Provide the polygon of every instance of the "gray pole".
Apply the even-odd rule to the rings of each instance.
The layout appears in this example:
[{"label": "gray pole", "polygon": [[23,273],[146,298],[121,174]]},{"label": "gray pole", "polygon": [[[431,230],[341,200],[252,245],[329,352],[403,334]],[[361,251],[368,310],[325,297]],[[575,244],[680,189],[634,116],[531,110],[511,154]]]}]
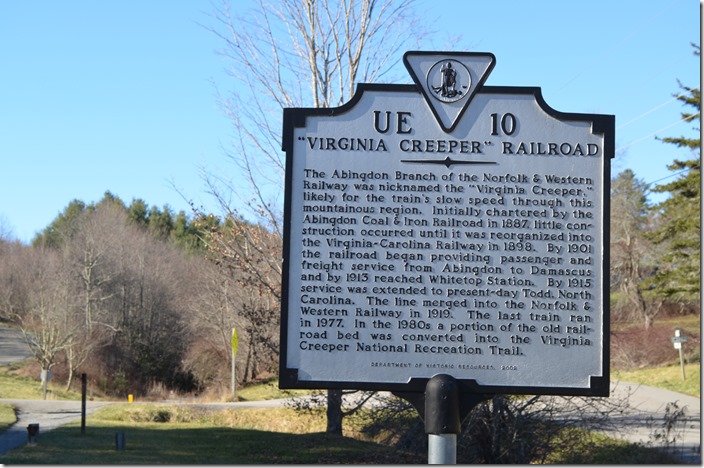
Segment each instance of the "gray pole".
[{"label": "gray pole", "polygon": [[444,374],[439,374],[431,378],[426,385],[425,400],[425,429],[428,436],[428,464],[456,464],[457,442],[457,435],[461,430],[459,402],[459,387],[454,377]]},{"label": "gray pole", "polygon": [[81,377],[82,385],[81,409],[81,434],[85,434],[86,420],[86,405],[87,383],[87,377],[86,373],[82,373]]},{"label": "gray pole", "polygon": [[675,331],[675,339],[680,339],[680,341],[675,342],[675,346],[679,352],[680,363],[681,369],[682,380],[685,381],[685,370],[683,354],[683,346],[685,338],[681,338],[681,331],[678,327]]},{"label": "gray pole", "polygon": [[42,383],[43,395],[43,400],[47,399],[47,390],[49,375],[49,370],[47,369],[47,370],[42,372],[44,372],[44,378]]},{"label": "gray pole", "polygon": [[457,434],[428,434],[428,464],[456,464],[457,442]]},{"label": "gray pole", "polygon": [[235,364],[235,353],[233,348],[232,352],[231,371],[231,379],[232,395],[233,401],[235,398],[236,385]]}]

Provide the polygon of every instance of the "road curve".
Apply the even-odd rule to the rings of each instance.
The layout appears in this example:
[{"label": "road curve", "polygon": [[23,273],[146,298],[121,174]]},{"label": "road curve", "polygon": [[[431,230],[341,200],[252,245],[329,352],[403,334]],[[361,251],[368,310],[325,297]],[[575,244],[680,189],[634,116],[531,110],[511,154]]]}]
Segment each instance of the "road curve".
[{"label": "road curve", "polygon": [[[28,442],[28,434],[27,425],[32,424],[39,424],[39,441],[42,433],[54,429],[74,420],[81,418],[81,401],[0,399],[0,403],[9,403],[16,409],[17,421],[5,432],[0,435],[0,464],[2,460],[1,455]],[[90,414],[97,409],[111,403],[90,401],[86,405],[86,414]]]},{"label": "road curve", "polygon": [[32,357],[24,337],[23,333],[19,330],[12,329],[4,327],[0,327],[0,366],[8,365],[14,362],[22,361]]}]

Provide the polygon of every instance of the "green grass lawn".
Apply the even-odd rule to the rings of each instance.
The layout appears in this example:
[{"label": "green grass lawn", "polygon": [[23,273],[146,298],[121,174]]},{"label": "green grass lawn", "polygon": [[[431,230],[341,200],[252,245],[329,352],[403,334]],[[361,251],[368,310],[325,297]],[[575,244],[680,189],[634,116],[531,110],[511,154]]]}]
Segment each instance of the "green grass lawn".
[{"label": "green grass lawn", "polygon": [[[324,434],[325,425],[324,412],[300,414],[290,408],[207,410],[184,406],[160,404],[115,404],[101,409],[88,417],[85,434],[81,434],[78,421],[39,435],[37,445],[18,448],[4,455],[1,460],[5,464],[44,464],[97,465],[120,464],[146,465],[167,464],[192,465],[221,464],[427,464],[427,453],[411,454],[361,438],[352,431],[342,436]],[[597,435],[586,433],[577,450],[570,446],[551,454],[548,464],[578,463],[641,464],[663,463],[663,456],[656,451]],[[125,434],[124,450],[117,450],[116,435],[119,431]]]},{"label": "green grass lawn", "polygon": [[611,379],[642,384],[644,385],[667,389],[688,395],[700,398],[700,363],[685,365],[685,380],[682,379],[682,373],[679,365],[673,366],[643,369],[627,371],[614,371],[611,375]]},{"label": "green grass lawn", "polygon": [[[135,425],[116,425],[105,423],[93,422],[85,435],[81,435],[75,428],[63,427],[42,435],[37,446],[16,450],[3,457],[3,464],[52,464],[57,463],[74,465],[83,464],[103,465],[108,464],[175,464],[192,465],[215,464],[261,464],[302,463],[306,464],[354,462],[383,450],[380,446],[342,437],[331,437],[323,433],[299,434],[220,427],[209,427],[196,424],[185,424],[177,425],[154,423]],[[125,432],[125,450],[116,451],[115,438],[118,431]]]},{"label": "green grass lawn", "polygon": [[666,454],[656,449],[612,438],[602,434],[585,432],[577,427],[566,432],[580,432],[582,437],[578,438],[570,437],[547,457],[546,464],[596,464],[601,465],[632,464],[644,464],[648,465],[659,464],[673,464],[677,462]]},{"label": "green grass lawn", "polygon": [[[197,465],[206,464],[265,464],[301,463],[305,464],[376,463],[425,463],[423,457],[405,455],[385,446],[348,437],[332,436],[324,433],[325,424],[323,415],[301,415],[289,408],[224,410],[212,412],[170,405],[128,405],[120,404],[100,409],[88,418],[85,435],[80,433],[80,424],[73,423],[40,435],[37,446],[26,446],[12,451],[1,458],[4,464],[173,464]],[[116,432],[125,432],[125,450],[116,450]]]},{"label": "green grass lawn", "polygon": [[[11,366],[0,366],[0,394],[2,398],[15,399],[43,399],[43,390],[38,379],[34,379],[20,375],[15,364]],[[56,385],[50,381],[48,387],[47,399],[56,399],[81,400],[81,394],[73,391],[65,391],[61,385]]]},{"label": "green grass lawn", "polygon": [[259,384],[246,386],[242,388],[236,389],[235,395],[236,395],[238,401],[258,401],[278,399],[306,395],[312,392],[309,390],[282,390],[278,388],[278,378],[273,378],[265,382]]},{"label": "green grass lawn", "polygon": [[15,423],[17,419],[14,408],[10,404],[4,403],[0,403],[0,434],[10,426]]}]

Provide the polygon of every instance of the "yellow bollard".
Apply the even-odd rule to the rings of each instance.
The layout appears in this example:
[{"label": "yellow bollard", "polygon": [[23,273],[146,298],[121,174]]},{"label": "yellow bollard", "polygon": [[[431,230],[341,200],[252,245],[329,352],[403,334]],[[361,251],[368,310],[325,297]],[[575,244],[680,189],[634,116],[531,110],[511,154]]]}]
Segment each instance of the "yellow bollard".
[{"label": "yellow bollard", "polygon": [[128,394],[128,401],[129,403],[133,403],[134,397],[133,399],[133,394]]}]

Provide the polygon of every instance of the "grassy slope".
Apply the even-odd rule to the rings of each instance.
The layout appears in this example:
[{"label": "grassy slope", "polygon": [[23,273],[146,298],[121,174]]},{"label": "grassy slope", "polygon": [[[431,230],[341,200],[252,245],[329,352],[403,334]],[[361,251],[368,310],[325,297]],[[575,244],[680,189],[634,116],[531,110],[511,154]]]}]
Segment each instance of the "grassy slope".
[{"label": "grassy slope", "polygon": [[685,380],[682,379],[682,374],[680,366],[673,366],[627,371],[616,371],[612,372],[612,380],[619,380],[627,382],[631,382],[670,390],[700,398],[700,364],[685,364]]},{"label": "grassy slope", "polygon": [[[19,370],[19,365],[15,364],[10,366],[0,366],[0,394],[2,398],[13,399],[43,399],[42,388],[38,380],[24,376]],[[72,400],[80,400],[82,395],[78,392],[70,391],[65,391],[62,385],[58,385],[49,380],[47,399]]]},{"label": "grassy slope", "polygon": [[[634,349],[641,349],[652,355],[665,356],[664,364],[627,369],[612,370],[611,375],[612,380],[619,380],[667,389],[700,398],[700,371],[701,363],[699,351],[699,345],[700,315],[695,315],[663,318],[655,321],[651,335],[646,333],[642,329],[642,323],[621,323],[612,325],[612,331],[624,334],[629,332],[633,333],[633,342],[629,344]],[[690,340],[683,349],[687,364],[685,366],[685,379],[683,380],[678,354],[670,341],[676,328],[682,329],[684,335],[688,335]],[[612,350],[612,359],[614,354]]]}]

